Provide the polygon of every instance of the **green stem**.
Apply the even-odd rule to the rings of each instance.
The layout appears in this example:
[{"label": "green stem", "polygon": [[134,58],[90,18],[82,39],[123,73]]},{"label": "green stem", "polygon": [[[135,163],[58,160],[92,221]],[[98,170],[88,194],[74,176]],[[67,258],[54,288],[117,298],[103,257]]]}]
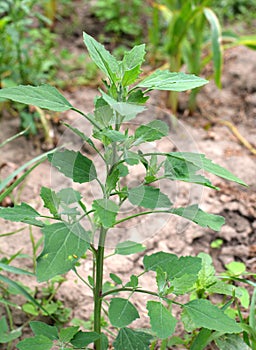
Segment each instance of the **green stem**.
[{"label": "green stem", "polygon": [[147,290],[141,289],[135,289],[131,287],[120,287],[122,288],[118,288],[110,290],[102,294],[101,299],[102,297],[102,299],[108,295],[113,294],[115,294],[119,292],[127,291],[135,293],[142,293],[151,295],[162,299],[173,303],[182,307],[183,307],[183,304],[180,303],[163,296],[160,296],[158,293]]},{"label": "green stem", "polygon": [[84,117],[94,126],[99,130],[101,130],[102,129],[100,125],[93,119],[88,115],[84,113],[78,109],[77,109],[74,107],[71,108],[71,109],[80,114]]},{"label": "green stem", "polygon": [[132,215],[116,221],[115,224],[116,225],[123,222],[127,221],[133,218],[145,215],[159,213],[171,213],[171,211],[169,210],[155,210],[153,211],[149,211],[137,213]]},{"label": "green stem", "polygon": [[[101,334],[101,321],[102,299],[102,295],[103,275],[104,253],[104,248],[107,230],[102,225],[100,232],[100,234],[98,248],[96,255],[96,281],[94,289],[94,331],[99,334]],[[97,340],[96,340],[94,344],[95,349],[97,350],[101,350],[101,338]]]}]

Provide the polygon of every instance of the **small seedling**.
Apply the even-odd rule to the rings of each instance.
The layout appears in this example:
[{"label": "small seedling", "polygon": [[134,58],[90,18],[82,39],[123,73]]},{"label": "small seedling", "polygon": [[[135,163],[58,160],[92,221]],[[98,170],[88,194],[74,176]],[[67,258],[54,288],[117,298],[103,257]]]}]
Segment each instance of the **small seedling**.
[{"label": "small seedling", "polygon": [[[186,331],[194,334],[190,349],[203,350],[206,344],[223,336],[233,334],[246,345],[238,335],[243,329],[239,323],[224,313],[240,295],[235,286],[228,287],[216,278],[210,257],[206,255],[179,257],[166,251],[143,256],[144,271],[139,275],[131,274],[128,284],[115,274],[110,274],[111,281],[103,281],[106,239],[119,224],[142,216],[160,213],[181,216],[201,226],[218,231],[224,223],[223,217],[205,212],[195,204],[185,207],[174,207],[167,193],[163,193],[156,185],[163,179],[188,182],[216,189],[209,179],[197,172],[203,170],[242,185],[246,184],[227,170],[213,163],[203,155],[188,152],[148,153],[142,151],[142,144],[166,137],[169,132],[167,124],[157,119],[137,127],[134,133],[126,125],[139,114],[144,111],[149,91],[156,90],[183,91],[205,85],[206,81],[195,76],[159,70],[142,80],[138,80],[145,53],[145,45],[135,46],[131,51],[126,52],[122,61],[118,61],[99,43],[84,32],[84,41],[92,59],[106,77],[104,83],[105,89],[96,100],[93,114],[86,114],[69,103],[63,95],[52,86],[21,86],[0,90],[0,97],[59,112],[70,110],[76,111],[94,126],[92,137],[69,125],[66,126],[93,148],[103,162],[103,167],[97,168],[92,160],[79,151],[62,149],[48,155],[49,162],[63,174],[77,184],[92,183],[99,186],[100,192],[91,202],[79,192],[71,187],[57,191],[43,186],[40,194],[45,206],[50,212],[49,216],[42,215],[26,203],[9,208],[0,208],[0,218],[21,222],[40,227],[44,238],[44,246],[36,261],[36,277],[40,283],[72,270],[90,289],[94,299],[93,330],[86,332],[79,330],[79,326],[58,329],[40,322],[30,322],[34,337],[22,340],[16,347],[21,350],[50,349],[55,345],[62,349],[72,348],[105,350],[109,348],[108,334],[114,337],[113,346],[115,350],[151,350],[160,338],[164,345],[171,341],[178,321],[182,322]],[[128,327],[136,319],[140,317],[139,312],[130,299],[138,293],[144,293],[150,296],[146,306],[151,328],[138,330]],[[145,246],[140,243],[126,241],[117,243],[112,255],[128,255],[145,251]],[[131,168],[139,165],[144,168],[144,179],[140,185],[124,185]],[[87,260],[92,255],[93,267],[92,274],[84,278],[79,272],[78,261],[83,257],[88,250]],[[140,288],[143,275],[152,271],[156,274],[156,286],[154,290]],[[225,294],[229,299],[219,307],[208,299],[210,293]],[[126,202],[140,209],[128,216],[122,209]],[[173,305],[181,310],[181,317],[177,319],[172,310]],[[111,326],[111,332],[102,318],[104,309],[104,314]],[[98,149],[95,139],[100,140],[104,149]],[[184,295],[190,296],[190,301],[184,303]],[[82,226],[87,218],[87,226]]]}]

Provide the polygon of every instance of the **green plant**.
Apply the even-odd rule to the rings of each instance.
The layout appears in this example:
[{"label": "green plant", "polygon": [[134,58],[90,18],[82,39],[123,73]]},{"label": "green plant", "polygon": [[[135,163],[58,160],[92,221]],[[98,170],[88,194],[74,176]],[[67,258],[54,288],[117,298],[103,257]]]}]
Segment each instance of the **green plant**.
[{"label": "green plant", "polygon": [[94,15],[104,24],[104,31],[109,33],[113,33],[118,36],[127,35],[131,36],[135,42],[139,42],[143,34],[143,27],[141,23],[142,14],[145,13],[145,7],[143,7],[143,2],[139,0],[117,1],[115,0],[98,0],[94,5],[91,10]]},{"label": "green plant", "polygon": [[[230,33],[224,36],[219,20],[214,11],[213,0],[183,0],[179,1],[159,0],[153,4],[152,20],[153,28],[149,37],[153,46],[158,46],[164,45],[164,49],[169,58],[169,66],[171,71],[179,71],[185,63],[187,72],[200,75],[205,66],[210,62],[213,64],[214,80],[217,87],[221,88],[221,82],[223,59],[223,50],[225,47],[223,41],[231,42],[233,46],[240,45],[246,45],[255,49],[255,36],[239,37],[234,34],[230,35]],[[178,103],[178,96],[176,92],[170,92],[167,103],[171,108],[173,113],[177,113]],[[195,111],[196,107],[196,98],[200,88],[197,88],[190,92],[188,107],[191,113]],[[165,23],[165,29],[160,26],[162,17]],[[162,31],[162,35],[159,35],[159,31]],[[158,10],[162,16],[157,13]]]},{"label": "green plant", "polygon": [[[56,63],[53,55],[48,55],[54,46],[55,40],[55,36],[44,25],[50,21],[35,9],[37,2],[36,0],[9,0],[0,2],[0,38],[1,42],[0,51],[0,86],[9,86],[15,84],[43,83],[49,78],[51,69],[51,75],[54,71],[53,68]],[[18,69],[12,70],[16,64]]]},{"label": "green plant", "polygon": [[[104,83],[106,92],[100,90],[101,95],[95,101],[94,114],[85,114],[69,103],[55,88],[45,85],[36,87],[24,86],[2,89],[0,97],[56,111],[74,110],[90,122],[94,128],[92,139],[73,126],[65,125],[94,149],[102,161],[102,165],[97,170],[93,161],[78,151],[63,149],[47,156],[51,165],[78,184],[93,182],[99,186],[101,194],[91,201],[73,188],[65,188],[57,192],[50,188],[42,187],[40,195],[50,214],[47,218],[25,203],[13,207],[0,209],[0,217],[8,220],[21,222],[41,227],[44,239],[44,248],[37,258],[36,275],[40,283],[72,270],[91,291],[94,299],[93,330],[84,333],[76,326],[61,329],[38,322],[30,322],[34,337],[22,340],[16,347],[21,350],[37,349],[51,349],[54,345],[62,349],[76,348],[89,349],[104,350],[108,349],[108,339],[103,330],[110,333],[103,311],[114,329],[114,350],[134,350],[153,349],[157,339],[162,339],[162,350],[172,341],[178,319],[171,313],[174,306],[182,311],[181,320],[187,332],[194,333],[190,344],[194,350],[203,349],[206,342],[233,335],[238,343],[246,346],[239,334],[243,331],[241,325],[225,313],[237,299],[242,299],[242,292],[233,285],[229,286],[216,278],[210,257],[206,255],[180,257],[166,252],[159,252],[143,257],[144,272],[139,275],[132,274],[128,282],[122,281],[120,277],[111,272],[112,283],[103,281],[106,237],[111,237],[111,229],[128,220],[147,215],[162,213],[181,216],[203,227],[219,230],[224,223],[224,217],[206,213],[195,204],[178,208],[174,207],[168,195],[163,193],[155,185],[163,179],[177,180],[194,183],[216,189],[209,179],[197,172],[202,170],[241,184],[245,183],[225,169],[213,163],[203,155],[188,152],[154,153],[143,152],[143,144],[160,139],[168,135],[168,125],[157,119],[138,127],[133,134],[126,125],[146,108],[144,104],[148,98],[147,93],[155,89],[162,90],[181,91],[202,86],[206,81],[195,76],[158,70],[143,80],[138,82],[145,53],[144,45],[135,46],[131,51],[126,52],[122,61],[118,61],[100,44],[84,32],[84,41],[92,59],[106,76]],[[151,329],[137,330],[127,327],[140,315],[130,300],[135,293],[144,293],[153,299],[146,302]],[[140,243],[125,241],[117,244],[111,255],[128,255],[144,251],[146,247]],[[140,164],[145,168],[144,181],[138,186],[128,187],[123,183],[129,173],[129,168]],[[84,277],[79,273],[77,264],[88,250],[87,258],[92,257],[93,265],[92,275]],[[156,290],[147,290],[140,288],[140,278],[151,270],[156,274]],[[228,296],[226,300],[218,305],[208,299],[211,293]],[[129,214],[121,213],[125,202],[142,209]],[[93,138],[101,141],[104,150],[97,149]],[[187,302],[181,301],[185,294],[191,299]],[[90,229],[82,226],[85,218]]]},{"label": "green plant", "polygon": [[254,0],[213,0],[213,6],[219,17],[223,23],[234,23],[240,21],[244,24],[246,23],[253,26],[253,20],[255,19],[256,5]]}]

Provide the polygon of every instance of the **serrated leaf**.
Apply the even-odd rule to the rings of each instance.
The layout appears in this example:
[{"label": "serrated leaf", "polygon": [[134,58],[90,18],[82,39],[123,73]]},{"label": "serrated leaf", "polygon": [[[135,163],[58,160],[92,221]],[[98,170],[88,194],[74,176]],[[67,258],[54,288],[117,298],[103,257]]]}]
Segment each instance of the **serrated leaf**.
[{"label": "serrated leaf", "polygon": [[147,88],[153,90],[158,90],[179,91],[183,91],[191,89],[205,85],[208,81],[191,74],[179,73],[170,72],[169,70],[157,70],[148,77],[141,81],[136,87]]},{"label": "serrated leaf", "polygon": [[58,151],[53,154],[48,155],[48,158],[52,165],[58,169],[62,173],[67,177],[73,179],[74,182],[82,183],[89,182],[97,178],[97,175],[95,167],[92,161],[83,155],[79,152],[68,150]]},{"label": "serrated leaf", "polygon": [[60,342],[61,341],[65,343],[69,342],[77,333],[79,329],[79,326],[70,326],[72,327],[62,328],[61,329],[59,335]]},{"label": "serrated leaf", "polygon": [[15,87],[4,88],[0,90],[0,98],[9,99],[13,101],[35,106],[46,109],[56,111],[64,111],[72,109],[73,107],[66,99],[57,89],[49,85],[34,86],[24,85],[19,86]]},{"label": "serrated leaf", "polygon": [[78,332],[77,332],[70,342],[76,348],[83,348],[94,342],[100,338],[100,336],[98,333],[94,332],[84,332],[80,331]]},{"label": "serrated leaf", "polygon": [[131,323],[136,319],[140,317],[137,310],[134,306],[128,299],[118,298],[112,298],[110,303],[109,310],[109,319],[111,323],[114,327],[118,327],[121,328],[125,327]]},{"label": "serrated leaf", "polygon": [[147,103],[146,102],[149,98],[149,96],[145,96],[142,90],[136,90],[129,93],[129,94],[127,102],[132,103],[143,104]]},{"label": "serrated leaf", "polygon": [[166,275],[166,280],[170,281],[173,288],[173,292],[176,294],[182,294],[190,290],[197,279],[197,275],[201,268],[201,259],[194,257],[188,256],[179,258],[173,254],[163,252],[159,252],[153,254],[149,256],[145,256],[143,260],[144,266],[147,271],[151,270],[161,274],[156,278],[162,278],[161,283],[162,285],[164,282],[164,278],[163,273],[167,274]]},{"label": "serrated leaf", "polygon": [[16,339],[21,336],[22,332],[20,328],[9,331],[8,325],[6,319],[7,318],[3,316],[0,320],[0,344],[8,343],[15,339]]},{"label": "serrated leaf", "polygon": [[113,344],[115,350],[148,350],[152,337],[150,334],[143,332],[139,331],[135,331],[131,329],[127,328],[123,328],[119,331],[118,335]]},{"label": "serrated leaf", "polygon": [[205,171],[213,174],[223,178],[227,180],[233,181],[245,186],[247,186],[243,181],[224,168],[212,162],[210,159],[206,158],[204,154],[185,152],[175,152],[171,153],[168,153],[168,157],[172,157],[176,158],[181,159],[184,161],[189,162],[193,164],[197,167]]},{"label": "serrated leaf", "polygon": [[198,205],[193,205],[186,207],[174,208],[169,211],[171,213],[185,218],[197,224],[202,227],[208,227],[212,229],[212,230],[219,231],[224,223],[225,223],[225,219],[221,216],[213,214],[210,214],[205,212],[198,207]]},{"label": "serrated leaf", "polygon": [[230,318],[221,310],[217,306],[213,305],[210,301],[203,299],[198,299],[190,301],[189,303],[183,305],[183,310],[197,329],[203,327],[209,329],[227,333],[241,333],[242,329],[239,324],[237,324],[234,320]]},{"label": "serrated leaf", "polygon": [[45,187],[42,187],[40,193],[40,195],[44,203],[44,207],[47,208],[54,217],[58,217],[59,216],[58,213],[59,200],[55,192],[49,188]]},{"label": "serrated leaf", "polygon": [[44,234],[44,246],[43,250],[37,259],[37,265],[36,274],[39,282],[46,281],[57,275],[59,275],[67,272],[74,267],[78,259],[85,253],[89,246],[90,238],[89,232],[84,230],[80,224],[76,223],[72,225],[66,224],[63,222],[45,226],[42,230]]},{"label": "serrated leaf", "polygon": [[147,305],[148,314],[150,318],[150,322],[152,330],[152,331],[156,333],[157,337],[161,339],[165,339],[172,335],[174,333],[177,321],[173,316],[169,310],[160,302],[153,301],[149,301],[148,300]]},{"label": "serrated leaf", "polygon": [[153,209],[158,208],[170,208],[172,204],[169,199],[167,195],[163,194],[158,188],[156,188],[149,186],[144,185],[140,185],[140,186],[133,188],[128,191],[128,200],[134,205],[141,206],[145,208]]},{"label": "serrated leaf", "polygon": [[128,240],[128,241],[121,242],[117,244],[115,250],[115,254],[124,255],[129,255],[145,251],[146,247],[143,245],[139,243],[131,241]]},{"label": "serrated leaf", "polygon": [[145,106],[140,105],[126,102],[119,102],[114,99],[102,91],[100,89],[103,98],[113,110],[119,114],[123,117],[123,121],[128,121],[136,117],[137,115],[145,110]]},{"label": "serrated leaf", "polygon": [[42,335],[50,339],[50,340],[54,340],[58,339],[58,331],[57,327],[48,325],[48,324],[38,321],[31,321],[29,324],[32,330],[36,337],[37,336]]},{"label": "serrated leaf", "polygon": [[119,66],[117,61],[114,56],[111,55],[109,51],[107,51],[103,45],[98,42],[92,37],[91,36],[84,32],[83,34],[84,42],[89,52],[91,58],[94,62],[101,70],[103,72],[114,82],[118,81],[117,80],[117,76],[119,72]]},{"label": "serrated leaf", "polygon": [[21,222],[40,227],[44,227],[44,223],[39,221],[40,220],[36,220],[36,217],[40,217],[40,215],[37,211],[27,204],[25,203],[21,203],[21,205],[15,205],[14,207],[10,207],[4,208],[5,207],[0,207],[0,217],[6,220],[12,221],[15,222]]},{"label": "serrated leaf", "polygon": [[113,110],[110,106],[102,97],[98,97],[95,102],[95,106],[94,117],[96,121],[102,125],[102,129],[107,128],[112,124],[114,123],[114,115]]},{"label": "serrated leaf", "polygon": [[106,180],[106,189],[107,193],[111,193],[111,191],[115,189],[118,181],[119,179],[119,171],[118,169],[114,169],[108,176]]},{"label": "serrated leaf", "polygon": [[19,350],[51,350],[53,345],[53,342],[48,338],[42,335],[41,335],[30,338],[27,338],[23,340],[16,345]]},{"label": "serrated leaf", "polygon": [[189,274],[185,273],[184,275],[178,278],[174,278],[172,281],[171,286],[172,284],[171,291],[172,293],[176,295],[182,295],[189,292],[193,291],[195,289],[194,285],[197,280],[197,275],[195,274]]},{"label": "serrated leaf", "polygon": [[141,71],[141,69],[140,68],[144,60],[145,53],[145,46],[143,43],[142,45],[134,46],[129,52],[125,52],[124,57],[122,63],[122,67],[124,74],[123,73],[122,84],[123,86],[127,86],[134,83],[137,79]]},{"label": "serrated leaf", "polygon": [[144,266],[147,272],[148,271],[157,271],[158,268],[162,269],[162,271],[167,273],[167,277],[169,278],[171,274],[171,267],[174,263],[178,261],[178,257],[176,255],[168,253],[162,252],[158,252],[153,254],[148,256],[149,255],[144,256],[143,261]]},{"label": "serrated leaf", "polygon": [[169,131],[168,125],[162,121],[160,120],[155,120],[145,125],[142,125],[136,129],[135,134],[135,139],[141,139],[139,140],[150,142],[161,139],[163,137],[168,135]]},{"label": "serrated leaf", "polygon": [[197,285],[199,289],[206,289],[212,285],[214,285],[218,280],[216,276],[215,275],[215,269],[212,263],[212,259],[210,255],[202,252],[198,254],[198,257],[200,257],[202,261],[202,265],[201,269],[198,274],[198,278]]},{"label": "serrated leaf", "polygon": [[226,334],[216,339],[215,342],[219,349],[220,350],[249,350],[251,349],[242,339],[239,335],[235,334]]},{"label": "serrated leaf", "polygon": [[164,176],[172,180],[178,180],[186,182],[200,184],[211,188],[218,189],[217,187],[213,186],[210,180],[201,175],[196,174],[196,172],[200,170],[200,168],[192,163],[187,161],[183,159],[171,157],[167,156],[166,160],[164,164],[164,168],[165,172]]},{"label": "serrated leaf", "polygon": [[93,200],[92,208],[95,210],[95,214],[97,218],[100,222],[105,228],[109,228],[113,226],[115,224],[116,218],[119,208],[119,207],[116,203],[111,200],[107,199],[101,199],[97,200]]},{"label": "serrated leaf", "polygon": [[77,191],[71,188],[65,188],[61,190],[57,193],[57,196],[61,202],[66,203],[64,204],[68,205],[79,202],[80,201],[82,197],[80,193],[80,192]]},{"label": "serrated leaf", "polygon": [[109,275],[111,279],[116,283],[114,284],[121,285],[122,285],[122,281],[116,274],[112,273],[109,274],[111,275]]}]

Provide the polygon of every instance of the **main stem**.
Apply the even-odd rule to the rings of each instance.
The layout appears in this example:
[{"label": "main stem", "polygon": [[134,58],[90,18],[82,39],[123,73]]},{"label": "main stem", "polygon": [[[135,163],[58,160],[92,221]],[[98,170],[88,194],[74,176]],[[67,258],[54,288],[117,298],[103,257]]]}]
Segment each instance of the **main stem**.
[{"label": "main stem", "polygon": [[[101,320],[102,298],[102,293],[103,275],[104,253],[104,248],[107,230],[102,226],[100,230],[100,234],[98,247],[96,255],[96,278],[94,290],[94,331],[99,334],[101,334]],[[94,344],[94,348],[97,350],[101,350],[101,338],[97,340],[96,340]]]}]

